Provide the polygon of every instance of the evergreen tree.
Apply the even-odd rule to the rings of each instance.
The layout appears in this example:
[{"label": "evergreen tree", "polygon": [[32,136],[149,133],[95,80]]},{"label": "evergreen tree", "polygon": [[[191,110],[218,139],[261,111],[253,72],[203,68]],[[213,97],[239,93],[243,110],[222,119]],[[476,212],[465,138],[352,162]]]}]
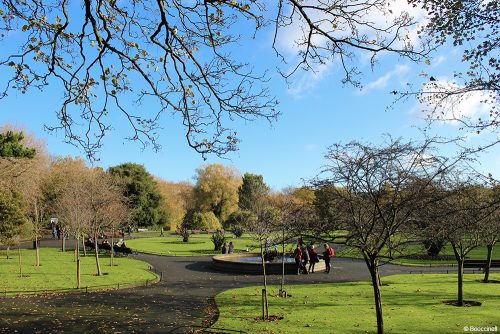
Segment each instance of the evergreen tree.
[{"label": "evergreen tree", "polygon": [[109,168],[109,173],[114,177],[123,188],[124,195],[128,200],[128,204],[132,211],[130,218],[130,223],[135,226],[149,227],[154,226],[164,226],[166,223],[166,215],[162,207],[163,198],[159,190],[157,182],[149,172],[141,165],[133,163],[126,163]]}]

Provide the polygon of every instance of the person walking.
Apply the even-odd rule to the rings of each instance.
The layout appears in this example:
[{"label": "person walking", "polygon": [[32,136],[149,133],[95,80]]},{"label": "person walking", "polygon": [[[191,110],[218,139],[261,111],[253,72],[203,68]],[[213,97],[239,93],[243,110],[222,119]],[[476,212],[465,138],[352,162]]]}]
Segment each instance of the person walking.
[{"label": "person walking", "polygon": [[229,255],[230,254],[234,253],[234,244],[231,242],[233,241],[229,242],[228,251]]},{"label": "person walking", "polygon": [[222,247],[221,252],[223,254],[227,254],[228,252],[228,247],[227,243],[224,243]]},{"label": "person walking", "polygon": [[300,245],[301,244],[298,244],[294,252],[294,258],[296,263],[297,275],[300,275],[303,266],[302,261],[302,251]]},{"label": "person walking", "polygon": [[325,273],[329,273],[331,269],[330,262],[330,261],[332,254],[333,248],[330,247],[328,243],[325,243],[324,246],[325,251],[323,253],[323,258],[325,262]]},{"label": "person walking", "polygon": [[308,271],[312,273],[314,273],[314,268],[316,263],[319,262],[318,254],[316,250],[315,249],[314,245],[312,245],[308,248],[310,260],[309,265]]},{"label": "person walking", "polygon": [[310,255],[306,246],[304,245],[301,250],[302,250],[303,266],[303,270],[305,274],[308,274],[307,266],[310,261]]}]

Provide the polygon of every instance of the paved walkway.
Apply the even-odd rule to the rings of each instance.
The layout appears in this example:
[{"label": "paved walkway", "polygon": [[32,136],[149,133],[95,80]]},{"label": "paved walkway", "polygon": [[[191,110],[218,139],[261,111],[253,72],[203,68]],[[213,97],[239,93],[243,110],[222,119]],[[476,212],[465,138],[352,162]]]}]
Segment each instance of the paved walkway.
[{"label": "paved walkway", "polygon": [[[192,328],[199,329],[212,317],[209,313],[213,308],[213,296],[227,289],[261,284],[261,275],[239,275],[217,272],[210,268],[211,257],[165,257],[143,254],[134,256],[151,264],[157,272],[163,272],[163,281],[152,286],[97,293],[62,294],[39,297],[0,298],[0,333],[171,333],[188,333]],[[286,276],[286,284],[301,284],[369,280],[369,273],[363,261],[347,259],[334,258],[332,274],[317,273],[297,276]],[[381,267],[381,276],[419,271],[428,272],[440,272],[456,269],[434,267],[428,268],[385,265]],[[268,284],[279,284],[280,276],[268,276]]]}]

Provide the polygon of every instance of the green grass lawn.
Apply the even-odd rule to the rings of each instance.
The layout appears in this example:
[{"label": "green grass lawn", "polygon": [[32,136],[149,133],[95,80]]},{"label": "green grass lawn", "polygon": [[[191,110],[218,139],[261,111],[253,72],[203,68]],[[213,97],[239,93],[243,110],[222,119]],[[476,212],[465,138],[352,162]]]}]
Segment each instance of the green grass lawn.
[{"label": "green grass lawn", "polygon": [[[175,256],[188,256],[215,255],[214,246],[211,240],[211,234],[194,234],[190,236],[188,244],[182,241],[182,237],[175,235],[171,235],[163,237],[159,237],[143,238],[126,240],[126,245],[135,251],[152,254]],[[226,242],[232,241],[235,246],[235,252],[246,251],[247,248],[252,249],[257,246],[255,239],[248,235],[244,235],[240,238],[228,238]]]},{"label": "green grass lawn", "polygon": [[[376,318],[373,301],[373,291],[369,282],[354,282],[312,285],[290,285],[286,288],[291,297],[286,299],[277,297],[279,287],[275,286],[271,287],[269,301],[270,315],[284,317],[280,320],[268,321],[260,321],[261,309],[260,305],[261,286],[228,290],[216,296],[216,302],[220,312],[219,320],[211,327],[243,331],[243,333],[320,333],[324,334],[333,333],[347,334],[352,333],[376,333]],[[465,274],[464,294],[465,300],[481,301],[482,307],[458,307],[446,305],[442,301],[456,299],[456,275],[423,274],[425,275],[396,275],[383,278],[382,295],[385,327],[386,333],[424,333],[428,334],[463,333],[464,326],[500,326],[500,284],[485,284],[479,282],[483,275]],[[500,280],[500,273],[494,273],[492,279]]]},{"label": "green grass lawn", "polygon": [[[419,265],[423,266],[434,265],[452,265],[456,264],[452,247],[449,244],[444,247],[440,253],[441,257],[449,257],[442,260],[423,259],[399,257],[392,263],[408,265]],[[486,259],[487,255],[487,250],[486,246],[479,246],[471,251],[466,257],[470,259]],[[362,256],[357,249],[349,248],[344,249],[344,250],[336,252],[336,255],[342,257],[347,257],[362,258]],[[426,256],[426,251],[423,245],[413,245],[408,247],[404,252],[408,254]],[[500,245],[493,248],[492,259],[500,259]]]},{"label": "green grass lawn", "polygon": [[[10,259],[6,260],[6,251],[0,251],[0,295],[8,294],[41,292],[53,290],[72,289],[76,287],[76,262],[73,262],[74,255],[73,251],[62,252],[58,249],[52,248],[40,248],[41,266],[35,268],[35,250],[21,250],[22,266],[23,277],[19,277],[19,266],[17,250],[10,251]],[[97,271],[94,254],[87,253],[87,257],[81,257],[81,287],[93,289],[117,288],[119,283],[121,287],[129,286],[142,285],[148,280],[156,280],[156,275],[149,271],[149,266],[146,262],[124,257],[114,257],[114,267],[109,266],[110,261],[109,257],[100,257],[101,266],[104,276],[94,276]]]},{"label": "green grass lawn", "polygon": [[[126,239],[131,238],[141,238],[156,237],[160,237],[161,232],[156,230],[147,230],[149,231],[136,232],[132,232],[130,237],[126,232],[125,235]],[[169,231],[165,230],[164,232],[164,236],[170,235],[174,235],[176,234],[175,231]]]}]

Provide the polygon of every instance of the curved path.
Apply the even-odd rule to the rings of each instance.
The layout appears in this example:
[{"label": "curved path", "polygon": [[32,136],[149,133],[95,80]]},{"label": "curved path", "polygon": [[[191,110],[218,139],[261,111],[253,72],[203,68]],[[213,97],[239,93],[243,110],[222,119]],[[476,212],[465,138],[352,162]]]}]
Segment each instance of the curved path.
[{"label": "curved path", "polygon": [[[134,256],[151,264],[157,272],[162,272],[163,280],[154,286],[140,287],[104,292],[64,294],[32,297],[0,298],[0,333],[181,333],[189,333],[202,328],[214,317],[213,296],[226,289],[261,284],[261,275],[239,275],[217,272],[210,268],[211,257],[165,257],[143,254]],[[317,273],[297,276],[286,276],[286,284],[339,282],[346,281],[369,280],[369,274],[363,261],[339,258],[334,258],[332,274]],[[407,267],[391,265],[383,265],[380,270],[383,276],[395,274],[415,272],[441,272],[456,269],[439,267]],[[279,284],[280,276],[268,276],[268,284]]]}]

